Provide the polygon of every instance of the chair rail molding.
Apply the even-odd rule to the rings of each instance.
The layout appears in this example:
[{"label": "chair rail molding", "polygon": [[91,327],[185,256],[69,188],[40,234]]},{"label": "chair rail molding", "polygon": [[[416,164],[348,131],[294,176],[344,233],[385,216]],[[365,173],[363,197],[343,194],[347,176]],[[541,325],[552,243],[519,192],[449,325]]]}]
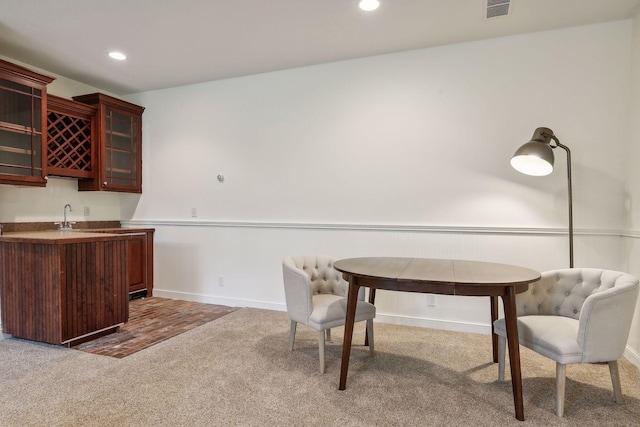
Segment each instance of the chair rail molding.
[{"label": "chair rail molding", "polygon": [[640,239],[640,230],[625,230],[621,232],[621,236],[626,238],[639,239]]},{"label": "chair rail molding", "polygon": [[[307,229],[318,230],[382,231],[399,232],[451,233],[464,234],[500,234],[523,235],[560,235],[567,234],[567,228],[534,227],[469,226],[433,225],[389,224],[320,223],[302,222],[270,222],[248,221],[219,221],[197,220],[170,220],[148,219],[135,219],[121,222],[124,227],[135,227],[146,226],[153,227],[170,226],[229,228]],[[640,231],[626,231],[614,229],[577,229],[573,232],[578,235],[601,236],[618,236],[640,238]]]}]

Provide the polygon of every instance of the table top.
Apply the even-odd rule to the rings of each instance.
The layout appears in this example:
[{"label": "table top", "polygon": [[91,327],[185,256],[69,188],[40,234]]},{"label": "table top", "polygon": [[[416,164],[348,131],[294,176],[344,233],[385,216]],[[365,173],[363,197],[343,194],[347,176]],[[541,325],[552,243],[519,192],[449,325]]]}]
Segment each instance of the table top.
[{"label": "table top", "polygon": [[[442,285],[446,287],[452,287],[456,285],[462,285],[466,288],[473,287],[527,285],[540,279],[540,273],[531,269],[513,265],[476,261],[441,259],[386,257],[371,257],[369,258],[354,258],[338,260],[334,264],[334,268],[346,275],[377,281],[385,281],[398,284],[400,290],[413,290],[405,287],[409,284],[421,284]],[[453,289],[451,292],[441,292],[455,294]],[[385,285],[384,289],[392,289]]]}]

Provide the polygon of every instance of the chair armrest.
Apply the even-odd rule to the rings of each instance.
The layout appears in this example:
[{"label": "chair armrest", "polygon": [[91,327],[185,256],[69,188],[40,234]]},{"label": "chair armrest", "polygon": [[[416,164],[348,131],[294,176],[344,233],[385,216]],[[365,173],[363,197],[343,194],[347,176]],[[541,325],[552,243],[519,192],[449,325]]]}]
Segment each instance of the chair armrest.
[{"label": "chair armrest", "polygon": [[613,287],[601,292],[593,293],[585,300],[580,315],[577,341],[583,350],[583,363],[615,361],[622,356],[627,342],[638,294],[638,283],[631,283]]},{"label": "chair armrest", "polygon": [[313,293],[310,277],[302,270],[284,261],[283,264],[283,275],[285,295],[287,311],[292,320],[308,325],[309,318],[313,310],[313,305],[312,301]]}]

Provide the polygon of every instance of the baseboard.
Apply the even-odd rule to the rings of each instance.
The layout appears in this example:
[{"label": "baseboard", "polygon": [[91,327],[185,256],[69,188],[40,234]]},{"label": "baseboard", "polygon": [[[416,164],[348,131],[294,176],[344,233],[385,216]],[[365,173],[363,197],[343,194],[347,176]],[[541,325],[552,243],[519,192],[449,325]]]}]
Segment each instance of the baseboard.
[{"label": "baseboard", "polygon": [[476,333],[485,335],[489,335],[491,332],[491,328],[489,324],[483,324],[464,322],[436,319],[397,315],[395,314],[391,314],[377,313],[375,321],[382,323],[419,327],[457,332]]},{"label": "baseboard", "polygon": [[266,302],[262,301],[239,299],[223,297],[218,297],[209,295],[183,292],[162,290],[155,288],[153,290],[153,295],[157,297],[181,300],[228,306],[231,307],[246,307],[264,309],[278,311],[286,311],[286,304]]},{"label": "baseboard", "polygon": [[623,357],[625,357],[628,361],[634,365],[639,369],[640,369],[640,353],[639,353],[635,350],[629,346],[627,345],[624,352]]},{"label": "baseboard", "polygon": [[[488,335],[492,332],[489,324],[482,324],[406,316],[391,314],[377,313],[375,321],[381,323],[420,327],[457,332],[474,333]],[[175,299],[236,307],[246,307],[264,309],[278,311],[286,311],[286,304],[274,303],[253,300],[237,299],[198,294],[154,289],[154,296],[165,298]],[[640,369],[640,354],[632,348],[627,346],[623,355],[628,361]]]},{"label": "baseboard", "polygon": [[[378,313],[375,320],[376,322],[409,326],[423,327],[427,328],[459,332],[477,333],[487,335],[491,333],[490,324],[479,324],[451,321],[446,320]],[[217,297],[209,295],[154,289],[153,294],[158,297],[221,305],[233,307],[246,307],[272,310],[277,311],[286,311],[286,304],[252,300]]]}]

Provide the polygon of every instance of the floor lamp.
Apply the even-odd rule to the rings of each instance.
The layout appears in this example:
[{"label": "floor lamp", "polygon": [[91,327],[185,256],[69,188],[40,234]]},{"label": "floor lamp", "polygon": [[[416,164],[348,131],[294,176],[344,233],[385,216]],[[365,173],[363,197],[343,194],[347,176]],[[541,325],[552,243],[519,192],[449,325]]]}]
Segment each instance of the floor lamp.
[{"label": "floor lamp", "polygon": [[[554,134],[552,129],[541,127],[536,129],[531,140],[520,147],[513,156],[510,162],[513,168],[524,174],[535,176],[542,176],[550,174],[553,171],[554,159],[553,149],[560,147],[566,151],[567,159],[568,193],[569,233],[569,249],[570,267],[573,268],[573,225],[572,202],[572,185],[571,162],[571,154],[568,147],[560,143],[558,139]],[[556,145],[550,144],[552,140]]]}]

